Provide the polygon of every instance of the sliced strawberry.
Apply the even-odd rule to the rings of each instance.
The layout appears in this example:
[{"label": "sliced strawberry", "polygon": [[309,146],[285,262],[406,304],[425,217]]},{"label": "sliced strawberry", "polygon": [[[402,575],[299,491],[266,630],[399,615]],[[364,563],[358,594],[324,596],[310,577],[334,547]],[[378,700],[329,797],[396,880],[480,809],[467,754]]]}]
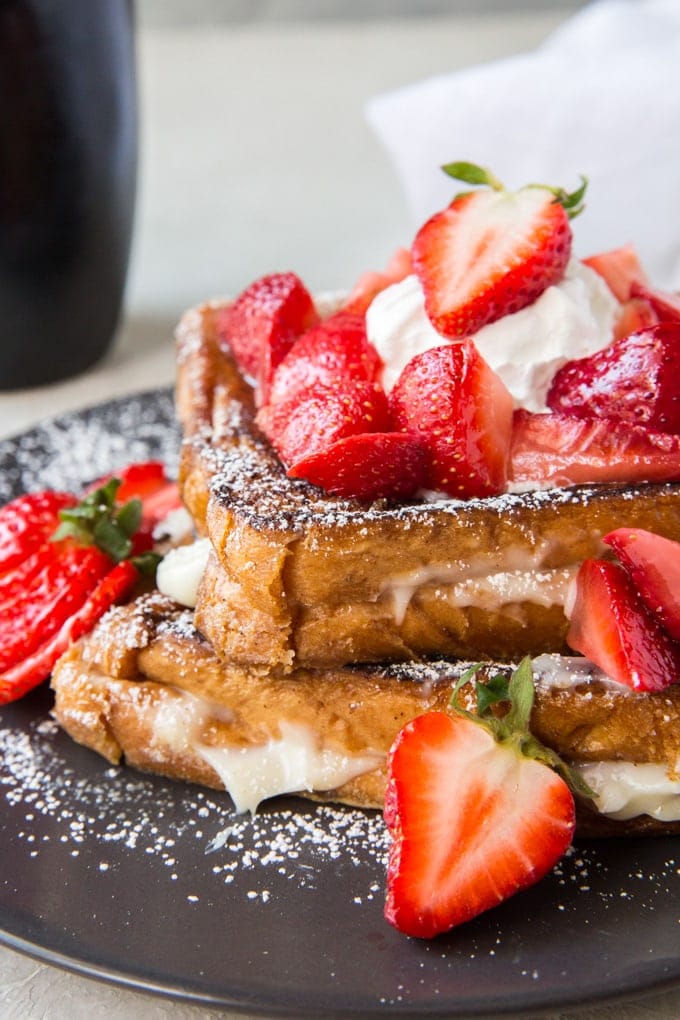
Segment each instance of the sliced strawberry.
[{"label": "sliced strawberry", "polygon": [[277,368],[273,379],[268,402],[274,406],[283,401],[288,402],[298,394],[320,386],[332,389],[343,389],[353,381],[378,382],[382,367],[382,363],[375,349],[367,340],[364,316],[348,312],[340,312],[324,320],[301,337],[290,352]]},{"label": "sliced strawberry", "polygon": [[583,419],[557,412],[537,414],[519,408],[514,415],[509,477],[519,487],[529,487],[549,485],[560,486],[589,483],[626,483],[671,481],[680,480],[680,437],[602,418]]},{"label": "sliced strawberry", "polygon": [[78,502],[75,496],[49,492],[22,497],[0,510],[0,531],[5,553],[4,569],[0,574],[0,703],[15,699],[47,677],[56,659],[72,641],[90,628],[105,609],[131,587],[140,572],[154,572],[159,556],[149,551],[150,540],[141,499],[136,496],[121,503],[117,499],[118,494],[140,493],[158,509],[160,496],[167,507],[169,491],[163,468],[153,462],[127,468],[123,485],[117,477],[109,477]]},{"label": "sliced strawberry", "polygon": [[115,603],[121,600],[130,593],[138,577],[138,571],[128,559],[118,564],[103,577],[78,610],[65,621],[56,633],[45,641],[28,656],[0,674],[0,705],[19,699],[47,679],[58,659],[70,645],[92,629],[101,616]]},{"label": "sliced strawberry", "polygon": [[655,431],[680,433],[680,322],[659,324],[614,341],[604,349],[587,357],[568,362],[555,374],[546,398],[547,405],[551,410],[582,417],[602,417],[647,427]]},{"label": "sliced strawberry", "polygon": [[473,165],[456,163],[443,168],[450,176],[475,184],[489,185],[493,190],[468,192],[456,197],[448,208],[434,215],[419,231],[412,246],[413,267],[423,287],[426,311],[436,330],[443,336],[452,339],[472,334],[484,326],[533,303],[547,288],[561,279],[570,257],[572,240],[569,216],[577,214],[585,186],[572,195],[542,186],[530,186],[510,193],[487,171]]},{"label": "sliced strawberry", "polygon": [[289,399],[262,409],[258,417],[258,423],[273,444],[286,465],[318,452],[336,440],[361,433],[388,431],[390,426],[387,397],[379,384],[366,381],[351,381],[341,391],[317,385],[294,395]]},{"label": "sliced strawberry", "polygon": [[637,282],[631,286],[631,296],[645,300],[650,304],[658,316],[660,321],[680,322],[680,295],[650,288],[643,283]]},{"label": "sliced strawberry", "polygon": [[649,610],[676,641],[680,641],[680,543],[640,528],[619,528],[603,537],[603,541],[611,547],[633,582],[638,594]]},{"label": "sliced strawberry", "polygon": [[221,345],[232,350],[244,374],[252,378],[262,392],[259,398],[264,401],[274,370],[298,337],[318,321],[318,316],[312,297],[300,279],[293,272],[269,274],[255,281],[229,306],[219,314],[217,327]]},{"label": "sliced strawberry", "polygon": [[649,302],[642,298],[636,297],[623,302],[619,307],[613,327],[613,339],[618,339],[655,325],[659,322],[659,317]]},{"label": "sliced strawberry", "polygon": [[344,310],[359,314],[365,313],[375,296],[387,287],[402,280],[412,272],[412,260],[410,250],[399,248],[394,253],[384,272],[369,271],[361,275],[342,306]]},{"label": "sliced strawberry", "polygon": [[353,435],[336,441],[317,453],[303,458],[292,464],[288,471],[288,477],[305,479],[332,494],[348,498],[370,499],[387,498],[397,499],[409,497],[423,486],[426,473],[426,454],[420,442],[416,437],[397,432],[375,433]]},{"label": "sliced strawberry", "polygon": [[44,491],[20,496],[0,509],[0,571],[10,570],[24,562],[29,555],[40,547],[55,529],[59,521],[59,511],[66,507],[73,506],[77,501],[76,497],[67,493],[52,491]]},{"label": "sliced strawberry", "polygon": [[568,610],[570,623],[567,639],[569,645],[599,666],[609,677],[637,691],[658,691],[677,681],[680,674],[680,646],[669,637],[638,596],[633,582],[619,564],[603,560],[589,559],[582,563],[574,583],[572,602]]},{"label": "sliced strawberry", "polygon": [[411,358],[390,394],[390,410],[396,429],[417,435],[430,455],[427,487],[461,498],[482,497],[504,492],[506,487],[513,416],[513,399],[503,382],[480,355],[473,341],[469,339],[431,349]]},{"label": "sliced strawberry", "polygon": [[67,541],[54,544],[43,567],[20,596],[0,614],[0,672],[4,672],[33,652],[42,642],[51,637],[82,604],[90,593],[113,566],[111,559],[95,546],[83,546]]},{"label": "sliced strawberry", "polygon": [[596,272],[604,279],[614,296],[622,303],[628,300],[631,295],[631,288],[634,283],[646,283],[646,275],[636,250],[631,243],[616,249],[596,254],[582,260],[584,264],[588,266]]},{"label": "sliced strawberry", "polygon": [[[404,934],[428,939],[472,918],[540,879],[553,867],[570,845],[575,827],[575,802],[566,781],[552,769],[561,763],[529,735],[527,728],[533,695],[530,667],[525,661],[513,678],[513,706],[504,719],[477,717],[465,711],[452,715],[442,712],[427,712],[404,726],[389,752],[385,818],[393,839],[389,855],[385,917]],[[516,678],[521,672],[526,710],[520,710]]]}]

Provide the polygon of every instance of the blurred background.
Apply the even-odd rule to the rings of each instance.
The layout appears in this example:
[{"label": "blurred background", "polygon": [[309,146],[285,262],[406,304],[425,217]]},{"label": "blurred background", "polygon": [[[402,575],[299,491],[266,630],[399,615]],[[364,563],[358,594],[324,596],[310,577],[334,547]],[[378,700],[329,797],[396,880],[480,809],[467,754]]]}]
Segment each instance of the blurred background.
[{"label": "blurred background", "polygon": [[141,149],[137,218],[127,308],[136,319],[172,317],[182,309],[212,295],[234,293],[256,276],[271,270],[295,269],[313,290],[346,287],[365,268],[383,265],[395,245],[409,243],[413,229],[394,169],[364,118],[364,105],[372,95],[429,76],[535,47],[581,4],[535,0],[510,5],[499,0],[354,0],[252,0],[141,0],[137,3]]}]

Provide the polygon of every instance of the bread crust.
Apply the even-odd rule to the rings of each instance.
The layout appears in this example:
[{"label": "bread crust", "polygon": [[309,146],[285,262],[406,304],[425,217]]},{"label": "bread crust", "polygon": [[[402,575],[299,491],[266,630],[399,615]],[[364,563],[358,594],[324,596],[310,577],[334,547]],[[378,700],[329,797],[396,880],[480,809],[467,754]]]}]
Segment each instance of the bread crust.
[{"label": "bread crust", "polygon": [[[155,592],[109,612],[89,636],[76,643],[60,661],[53,674],[56,719],[73,738],[116,764],[123,760],[135,768],[223,790],[222,779],[201,754],[201,747],[260,747],[281,737],[282,722],[307,728],[320,748],[357,758],[373,756],[376,763],[335,789],[299,790],[300,795],[368,808],[382,808],[386,783],[385,758],[395,736],[407,722],[425,711],[445,709],[466,663],[443,661],[379,666],[341,667],[325,671],[297,670],[293,673],[255,674],[222,662],[195,627],[191,613]],[[675,685],[660,693],[640,695],[594,677],[562,687],[545,684],[538,668],[535,706],[530,726],[537,737],[572,763],[619,760],[660,763],[673,770],[680,759],[680,687]],[[661,823],[644,816],[624,822],[606,818],[580,804],[578,833],[582,836],[656,834],[680,831],[678,823]],[[168,710],[183,705],[188,725],[167,730]],[[473,708],[474,694],[469,684],[461,692],[466,705]],[[493,666],[507,672],[510,666]]]}]

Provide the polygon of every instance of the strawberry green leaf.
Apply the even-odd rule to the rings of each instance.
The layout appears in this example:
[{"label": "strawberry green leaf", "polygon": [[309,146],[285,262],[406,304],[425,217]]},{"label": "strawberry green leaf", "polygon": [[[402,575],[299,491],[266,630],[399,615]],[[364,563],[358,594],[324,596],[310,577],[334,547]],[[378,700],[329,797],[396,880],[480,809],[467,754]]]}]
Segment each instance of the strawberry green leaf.
[{"label": "strawberry green leaf", "polygon": [[478,715],[483,716],[487,714],[492,705],[509,700],[509,695],[508,690],[509,686],[507,678],[500,673],[484,683],[479,682],[475,682],[477,710]]},{"label": "strawberry green leaf", "polygon": [[129,537],[133,536],[139,529],[142,522],[143,511],[141,499],[135,497],[124,504],[116,514],[115,520],[120,529]]},{"label": "strawberry green leaf", "polygon": [[490,187],[494,190],[500,191],[504,190],[504,186],[496,176],[488,169],[470,162],[459,161],[444,164],[441,168],[447,175],[457,180],[461,180],[469,184],[486,186]]},{"label": "strawberry green leaf", "polygon": [[132,539],[142,523],[142,501],[135,497],[121,506],[116,504],[116,496],[121,484],[120,480],[114,477],[87,495],[75,506],[59,511],[60,524],[52,536],[52,541],[71,539],[82,545],[95,545],[116,563],[129,558],[133,547]]},{"label": "strawberry green leaf", "polygon": [[[530,719],[534,701],[535,691],[530,657],[525,657],[513,671],[509,680],[501,674],[494,676],[483,682],[475,679],[478,672],[483,668],[482,664],[473,665],[464,672],[454,686],[450,702],[451,709],[456,713],[476,723],[488,731],[497,742],[514,746],[518,754],[538,761],[553,769],[562,777],[573,792],[587,799],[592,799],[594,794],[577,771],[564,762],[554,750],[543,745],[530,731]],[[470,682],[474,682],[476,701],[476,711],[469,711],[462,706],[459,699],[460,689]],[[496,714],[492,709],[505,702],[509,704],[509,710],[504,714]]]},{"label": "strawberry green leaf", "polygon": [[113,518],[100,517],[93,528],[92,534],[95,544],[115,562],[128,558],[132,549],[132,543],[130,539]]}]

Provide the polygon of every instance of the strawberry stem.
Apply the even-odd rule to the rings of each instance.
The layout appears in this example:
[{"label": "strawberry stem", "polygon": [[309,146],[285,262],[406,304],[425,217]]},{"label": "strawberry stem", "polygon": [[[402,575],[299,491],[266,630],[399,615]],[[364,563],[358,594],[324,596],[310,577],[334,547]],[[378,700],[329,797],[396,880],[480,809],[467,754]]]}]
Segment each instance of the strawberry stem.
[{"label": "strawberry stem", "polygon": [[[499,178],[489,169],[467,161],[457,161],[444,164],[441,168],[448,176],[472,185],[489,187],[496,191],[502,191],[506,190]],[[575,191],[569,192],[563,188],[537,183],[527,185],[527,187],[548,190],[554,197],[555,202],[562,205],[571,220],[582,212],[584,208],[584,198],[588,183],[586,176],[580,175],[581,184]]]},{"label": "strawberry stem", "polygon": [[130,559],[142,573],[153,574],[161,557],[157,553],[149,552],[131,558],[133,539],[141,526],[143,513],[142,501],[136,497],[121,505],[116,504],[116,497],[122,481],[114,476],[103,485],[89,493],[76,505],[59,511],[60,524],[50,538],[55,542],[70,538],[82,545],[95,545],[115,563]]},{"label": "strawberry stem", "polygon": [[[539,761],[558,772],[573,792],[584,798],[592,799],[594,794],[577,771],[564,762],[554,750],[543,745],[530,731],[530,720],[535,694],[531,661],[530,657],[525,657],[509,676],[498,674],[482,682],[476,679],[477,673],[483,668],[482,664],[473,665],[464,672],[454,686],[450,702],[452,710],[486,729],[498,743],[512,745],[519,754]],[[463,686],[473,682],[476,700],[476,712],[466,710],[460,702],[459,694]],[[509,703],[509,709],[503,715],[493,711],[495,706],[505,702]]]}]

